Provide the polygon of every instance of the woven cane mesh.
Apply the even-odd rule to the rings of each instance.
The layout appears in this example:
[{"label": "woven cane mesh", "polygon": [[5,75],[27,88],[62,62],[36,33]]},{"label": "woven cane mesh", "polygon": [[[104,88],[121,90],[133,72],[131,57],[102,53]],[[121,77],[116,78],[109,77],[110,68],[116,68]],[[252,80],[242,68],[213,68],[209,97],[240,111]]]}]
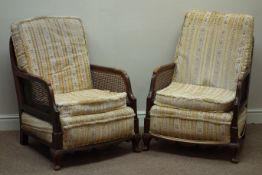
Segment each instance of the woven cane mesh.
[{"label": "woven cane mesh", "polygon": [[155,85],[155,89],[156,91],[164,88],[168,86],[172,81],[174,71],[173,67],[172,69],[168,69],[160,72],[157,74]]},{"label": "woven cane mesh", "polygon": [[126,92],[127,89],[126,88],[125,82],[121,75],[113,73],[114,72],[107,72],[95,70],[92,70],[91,73],[92,78],[93,82],[93,88],[97,89],[108,90],[115,92]]},{"label": "woven cane mesh", "polygon": [[32,103],[35,104],[46,106],[49,106],[48,91],[41,83],[37,82],[33,82],[31,83],[32,95]]}]

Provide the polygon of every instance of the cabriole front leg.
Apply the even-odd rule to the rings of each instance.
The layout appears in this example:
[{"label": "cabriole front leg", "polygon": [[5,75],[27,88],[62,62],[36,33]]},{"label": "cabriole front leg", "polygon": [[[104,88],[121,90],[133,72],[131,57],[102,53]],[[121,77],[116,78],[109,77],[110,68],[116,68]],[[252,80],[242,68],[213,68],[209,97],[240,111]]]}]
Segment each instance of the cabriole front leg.
[{"label": "cabriole front leg", "polygon": [[141,137],[139,133],[137,133],[133,135],[132,140],[132,147],[134,152],[140,152],[141,151],[140,148],[139,144],[141,139]]},{"label": "cabriole front leg", "polygon": [[132,147],[134,152],[139,152],[141,151],[140,148],[139,144],[141,139],[141,136],[139,132],[139,122],[137,116],[135,116],[134,123],[134,131],[135,133],[132,138]]},{"label": "cabriole front leg", "polygon": [[234,163],[239,163],[240,159],[240,155],[239,157],[240,153],[240,143],[235,143],[233,144],[231,150],[232,148],[232,157],[231,162]]},{"label": "cabriole front leg", "polygon": [[63,150],[56,150],[52,148],[50,148],[51,157],[53,162],[53,169],[55,170],[59,170],[61,169],[61,165],[63,154]]},{"label": "cabriole front leg", "polygon": [[143,141],[143,145],[144,143],[143,150],[145,151],[149,150],[150,146],[150,144],[152,137],[149,132],[150,122],[150,118],[148,117],[146,117],[144,121],[144,126]]},{"label": "cabriole front leg", "polygon": [[54,132],[52,135],[53,142],[52,143],[52,148],[50,148],[51,157],[53,162],[53,168],[54,170],[58,170],[61,169],[61,163],[63,156],[63,147],[62,140],[63,136],[61,132]]}]

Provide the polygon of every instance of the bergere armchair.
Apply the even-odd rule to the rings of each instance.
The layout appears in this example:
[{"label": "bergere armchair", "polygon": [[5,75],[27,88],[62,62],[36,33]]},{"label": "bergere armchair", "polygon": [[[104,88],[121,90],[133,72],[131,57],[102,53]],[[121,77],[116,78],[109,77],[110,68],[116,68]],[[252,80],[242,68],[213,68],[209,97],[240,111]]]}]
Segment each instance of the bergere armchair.
[{"label": "bergere armchair", "polygon": [[31,136],[50,147],[50,151],[54,162],[54,169],[60,169],[61,159],[64,152],[79,149],[94,147],[100,144],[127,141],[132,141],[134,151],[139,151],[138,144],[140,140],[136,107],[136,99],[132,92],[129,78],[125,72],[121,70],[93,65],[89,65],[86,34],[80,19],[73,17],[39,17],[22,21],[16,22],[11,26],[10,50],[11,61],[19,107],[20,125],[20,143],[23,145],[28,144],[28,136]]},{"label": "bergere armchair", "polygon": [[148,150],[151,138],[157,138],[180,142],[196,144],[217,145],[223,145],[230,146],[233,153],[232,162],[239,162],[238,156],[241,140],[245,135],[246,128],[247,106],[250,75],[253,49],[253,17],[248,15],[234,14],[226,14],[215,12],[200,11],[194,10],[186,13],[180,39],[176,49],[175,62],[158,68],[153,73],[150,89],[147,99],[146,117],[144,121],[145,128],[143,136],[144,150]]}]

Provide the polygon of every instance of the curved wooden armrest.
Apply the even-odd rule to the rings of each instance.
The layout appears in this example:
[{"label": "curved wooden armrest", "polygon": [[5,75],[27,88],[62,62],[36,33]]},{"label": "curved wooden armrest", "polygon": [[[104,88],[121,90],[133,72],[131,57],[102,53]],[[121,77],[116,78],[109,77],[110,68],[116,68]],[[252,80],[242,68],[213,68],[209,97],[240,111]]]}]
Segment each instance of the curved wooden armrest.
[{"label": "curved wooden armrest", "polygon": [[147,99],[147,112],[149,112],[149,111],[152,106],[153,105],[156,92],[157,91],[162,89],[168,86],[172,81],[175,68],[176,64],[175,63],[171,63],[169,64],[163,65],[154,69],[153,74],[151,80],[150,88],[149,93]]},{"label": "curved wooden armrest", "polygon": [[61,131],[60,127],[59,112],[55,103],[54,94],[53,90],[50,83],[46,81],[41,78],[22,71],[17,67],[16,56],[15,56],[13,43],[10,37],[9,48],[12,66],[13,74],[15,80],[15,84],[16,88],[19,107],[19,112],[27,112],[35,117],[48,122],[53,125],[54,131]]},{"label": "curved wooden armrest", "polygon": [[51,88],[51,86],[50,82],[48,82],[40,77],[34,75],[21,71],[15,71],[15,75],[19,77],[29,81],[33,81],[41,83],[43,86],[48,87],[50,86]]},{"label": "curved wooden armrest", "polygon": [[[247,107],[248,98],[249,90],[250,79],[252,63],[249,68],[244,75],[241,80],[239,79],[237,83],[236,94],[236,95],[233,106],[233,118],[231,124],[231,142],[236,142],[239,140],[238,133],[238,118],[240,114],[245,107]],[[253,39],[251,57],[251,61],[253,57],[254,40],[254,36]]]},{"label": "curved wooden armrest", "polygon": [[51,115],[57,115],[57,113],[59,114],[56,104],[55,105],[54,93],[50,83],[44,80],[39,77],[23,72],[19,71],[16,71],[14,75],[17,77],[23,90],[22,94],[23,98],[23,100],[21,100],[21,108],[22,110],[50,123],[53,124],[53,117],[55,117]]},{"label": "curved wooden armrest", "polygon": [[127,104],[135,109],[136,109],[136,99],[132,91],[130,80],[128,74],[123,70],[107,67],[90,64],[91,70],[91,72],[93,84],[93,87],[97,89],[105,90],[109,90],[115,92],[126,92],[127,94]]},{"label": "curved wooden armrest", "polygon": [[247,106],[248,96],[249,89],[250,75],[250,71],[248,71],[244,76],[242,79],[243,80],[238,80],[237,85],[236,92],[236,96],[234,101],[233,112],[234,113],[233,115],[232,126],[234,126],[236,127],[237,125],[239,113]]}]

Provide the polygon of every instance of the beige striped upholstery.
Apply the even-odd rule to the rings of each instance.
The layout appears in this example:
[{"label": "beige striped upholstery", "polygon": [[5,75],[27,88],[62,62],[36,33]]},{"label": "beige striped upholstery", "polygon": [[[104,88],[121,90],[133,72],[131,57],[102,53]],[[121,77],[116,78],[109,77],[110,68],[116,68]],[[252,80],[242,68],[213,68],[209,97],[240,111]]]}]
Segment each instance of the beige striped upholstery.
[{"label": "beige striped upholstery", "polygon": [[[154,135],[175,140],[186,142],[195,143],[218,144],[230,143],[230,128],[233,112],[226,113],[206,112],[189,110],[181,109],[177,109],[164,107],[160,107],[155,105],[152,108],[150,112],[151,119],[150,120],[150,133]],[[246,108],[239,117],[238,125],[240,129],[239,130],[239,138],[244,126],[246,118]]]},{"label": "beige striped upholstery", "polygon": [[[222,144],[230,142],[230,130],[233,114],[232,109],[235,98],[237,81],[242,79],[251,65],[251,55],[252,49],[254,21],[252,16],[239,14],[225,14],[217,12],[213,12],[192,10],[186,14],[180,39],[176,49],[175,59],[176,67],[172,83],[167,87],[161,90],[157,91],[154,103],[156,104],[150,109],[150,132],[152,135],[172,140],[192,143],[211,144]],[[246,117],[246,108],[238,117],[239,138],[245,125]]]},{"label": "beige striped upholstery", "polygon": [[[52,88],[54,89],[55,101],[60,113],[60,117],[61,127],[63,131],[63,148],[66,149],[124,138],[130,138],[134,133],[134,120],[135,112],[126,105],[126,92],[119,93],[103,90],[93,89],[92,85],[87,46],[87,39],[81,19],[73,17],[39,17],[14,23],[11,28],[12,34],[12,38],[17,59],[18,68],[31,74],[39,77],[51,83]],[[30,132],[42,139],[50,143],[52,142],[53,126],[49,123],[38,119],[31,115],[26,113],[22,113],[21,118],[21,125],[22,129]]]},{"label": "beige striped upholstery", "polygon": [[130,137],[134,134],[134,113],[132,109],[127,107],[116,110],[104,113],[89,115],[84,115],[69,117],[61,117],[60,120],[63,127],[63,148],[71,148],[84,145],[100,143],[121,138],[125,138]]},{"label": "beige striped upholstery", "polygon": [[225,14],[216,12],[198,11],[194,10],[187,13],[185,19],[183,26],[180,40],[177,46],[175,58],[176,68],[176,72],[174,75],[174,81],[184,83],[197,85],[217,87],[232,90],[236,90],[236,83],[237,79],[241,79],[249,68],[251,63],[251,58],[252,42],[254,23],[252,16],[239,14]]},{"label": "beige striped upholstery", "polygon": [[[101,143],[112,140],[131,137],[134,133],[134,113],[132,109],[128,107],[124,107],[119,109],[108,112],[97,114],[85,115],[62,117],[60,117],[61,125],[63,129],[63,148],[66,149],[92,144]],[[21,124],[22,128],[33,133],[42,139],[46,141],[51,143],[52,139],[52,125],[44,121],[38,119],[31,115],[26,113],[22,113],[21,118]]]},{"label": "beige striped upholstery", "polygon": [[235,92],[229,90],[218,88],[188,84],[178,83],[173,81],[169,86],[161,90],[157,91],[155,99],[155,104],[160,106],[164,106],[174,108],[180,108],[196,110],[205,111],[218,111],[222,112],[230,110],[232,107],[233,100],[235,99]]},{"label": "beige striped upholstery", "polygon": [[121,93],[112,92],[105,90],[92,89],[88,89],[88,90],[77,91],[68,93],[60,94],[55,94],[55,99],[61,117],[80,115],[99,113],[101,113],[111,111],[118,108],[125,107],[126,105],[126,94],[125,92]]},{"label": "beige striped upholstery", "polygon": [[17,22],[12,24],[11,30],[18,66],[20,69],[37,76],[39,76],[51,83],[55,93],[63,93],[92,88],[90,69],[88,57],[87,40],[83,25],[79,18],[71,17],[40,17]]}]

